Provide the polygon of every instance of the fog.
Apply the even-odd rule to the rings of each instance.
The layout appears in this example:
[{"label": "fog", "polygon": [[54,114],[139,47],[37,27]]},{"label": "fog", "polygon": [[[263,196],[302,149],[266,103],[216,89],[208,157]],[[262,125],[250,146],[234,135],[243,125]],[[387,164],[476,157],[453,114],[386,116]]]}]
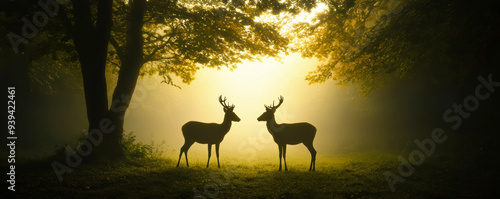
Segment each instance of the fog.
[{"label": "fog", "polygon": [[[257,118],[265,111],[264,106],[277,102],[279,95],[284,96],[284,102],[275,115],[278,123],[309,122],[317,128],[314,144],[319,155],[328,155],[364,151],[382,150],[400,153],[411,148],[414,139],[427,137],[433,129],[438,127],[450,129],[442,121],[442,112],[464,97],[458,90],[467,93],[467,89],[455,86],[444,85],[432,86],[416,77],[404,79],[397,79],[364,97],[358,91],[356,85],[341,87],[331,80],[321,84],[308,85],[305,77],[319,62],[315,60],[302,59],[299,55],[293,54],[283,58],[281,62],[273,59],[265,59],[261,62],[241,64],[235,71],[210,69],[204,68],[197,72],[196,78],[190,85],[182,84],[180,89],[161,83],[161,77],[145,77],[140,79],[125,118],[125,133],[132,132],[137,136],[137,140],[147,144],[159,144],[166,157],[176,158],[184,141],[181,130],[182,125],[189,121],[213,122],[222,123],[224,113],[217,99],[221,95],[227,97],[227,101],[237,107],[233,111],[241,118],[241,122],[234,122],[231,129],[222,142],[220,151],[222,157],[241,160],[277,156],[278,150],[265,126],[265,122],[258,122]],[[73,143],[87,128],[83,90],[64,85],[64,77],[55,85],[57,92],[50,94],[40,94],[33,98],[26,97],[26,108],[22,113],[30,125],[22,124],[18,125],[26,132],[21,139],[21,154],[43,156],[53,154],[57,146]],[[308,158],[309,151],[302,145],[289,146],[289,156]],[[206,158],[206,145],[194,144],[189,151],[189,156]],[[473,87],[477,83],[471,82],[469,86]],[[182,80],[174,78],[177,84]]]}]

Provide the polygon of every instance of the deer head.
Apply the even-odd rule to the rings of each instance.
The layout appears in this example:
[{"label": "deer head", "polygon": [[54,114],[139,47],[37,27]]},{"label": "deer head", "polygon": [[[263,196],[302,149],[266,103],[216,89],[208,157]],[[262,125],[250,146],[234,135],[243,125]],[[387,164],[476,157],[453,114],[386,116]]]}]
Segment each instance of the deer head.
[{"label": "deer head", "polygon": [[233,111],[235,107],[232,103],[232,105],[228,105],[226,102],[226,98],[225,96],[223,100],[222,98],[222,94],[220,97],[219,95],[219,101],[223,107],[223,109],[225,113],[225,118],[229,119],[231,121],[239,122],[240,120],[240,119]]},{"label": "deer head", "polygon": [[279,104],[275,106],[274,104],[274,100],[273,99],[273,104],[268,106],[266,105],[264,105],[266,110],[261,116],[256,119],[259,121],[267,121],[271,120],[274,116],[276,109],[280,107],[284,100],[285,99],[281,96],[277,99],[279,100]]}]

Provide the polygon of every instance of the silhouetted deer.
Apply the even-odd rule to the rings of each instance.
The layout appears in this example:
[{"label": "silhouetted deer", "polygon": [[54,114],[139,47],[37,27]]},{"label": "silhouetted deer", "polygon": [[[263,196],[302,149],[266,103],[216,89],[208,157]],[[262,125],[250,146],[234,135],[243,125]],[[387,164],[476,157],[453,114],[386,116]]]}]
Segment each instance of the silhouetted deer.
[{"label": "silhouetted deer", "polygon": [[277,108],[283,103],[284,99],[281,95],[280,97],[278,106],[274,106],[274,100],[272,105],[269,106],[265,105],[266,111],[256,120],[261,121],[267,121],[266,125],[270,133],[273,137],[279,148],[279,155],[280,161],[279,170],[282,171],[281,159],[283,156],[285,167],[285,171],[287,171],[286,158],[286,150],[287,144],[294,145],[302,143],[307,147],[311,154],[311,161],[309,171],[315,171],[315,167],[316,151],[313,146],[313,142],[316,132],[316,128],[312,125],[308,123],[278,124],[276,123],[274,114]]},{"label": "silhouetted deer", "polygon": [[184,145],[181,147],[180,152],[179,158],[177,166],[178,168],[183,152],[185,155],[186,163],[189,168],[187,153],[189,149],[195,141],[201,144],[208,144],[208,154],[207,169],[209,166],[209,162],[211,155],[211,150],[212,144],[216,144],[216,153],[218,166],[220,169],[219,156],[219,146],[225,135],[227,134],[231,127],[232,121],[240,122],[240,118],[233,112],[234,105],[229,106],[226,102],[226,98],[222,99],[222,94],[219,98],[219,101],[223,107],[225,114],[223,122],[221,124],[211,123],[204,123],[193,121],[188,122],[182,126],[182,130],[185,141]]}]

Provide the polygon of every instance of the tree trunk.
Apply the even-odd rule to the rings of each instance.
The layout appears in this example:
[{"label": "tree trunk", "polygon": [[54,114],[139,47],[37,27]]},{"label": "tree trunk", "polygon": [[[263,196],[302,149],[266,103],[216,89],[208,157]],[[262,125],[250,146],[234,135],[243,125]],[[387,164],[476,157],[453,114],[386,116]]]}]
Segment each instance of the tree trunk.
[{"label": "tree trunk", "polygon": [[[75,19],[73,37],[76,49],[79,55],[79,61],[81,65],[88,120],[89,124],[89,131],[95,129],[99,129],[101,120],[108,117],[108,108],[107,87],[106,83],[105,70],[107,55],[107,50],[112,23],[112,0],[103,0],[99,1],[98,6],[97,19],[95,27],[94,27],[91,15],[91,6],[89,1],[82,0],[78,0],[73,3],[73,10]],[[107,159],[110,157],[121,157],[116,152],[108,149],[112,139],[113,135],[104,134],[102,143],[94,148],[91,156],[96,157],[100,156]]]},{"label": "tree trunk", "polygon": [[143,40],[142,36],[143,20],[145,10],[146,2],[145,0],[135,0],[131,2],[131,11],[129,17],[130,22],[127,31],[127,39],[125,47],[126,55],[122,61],[119,73],[118,81],[112,97],[112,104],[108,114],[116,127],[114,131],[110,133],[110,141],[109,145],[110,149],[120,154],[123,154],[123,149],[120,143],[123,136],[123,126],[125,113],[129,106],[131,98],[134,92],[143,61]]},{"label": "tree trunk", "polygon": [[110,160],[123,158],[125,154],[121,142],[123,135],[124,116],[129,104],[135,88],[141,67],[143,63],[143,40],[142,36],[143,20],[146,4],[146,0],[136,0],[130,1],[131,9],[129,16],[129,23],[127,31],[127,39],[125,47],[125,55],[120,70],[117,85],[113,93],[111,106],[108,111],[107,87],[105,76],[105,70],[108,45],[112,23],[112,0],[103,0],[99,1],[98,6],[97,21],[94,29],[92,21],[89,1],[79,0],[74,1],[74,14],[75,18],[74,33],[74,42],[79,55],[84,83],[84,88],[87,110],[87,115],[89,123],[89,131],[100,128],[101,122],[106,119],[110,119],[115,129],[108,133],[103,133],[103,140],[94,149],[91,154],[92,159],[97,160],[105,159]]},{"label": "tree trunk", "polygon": [[84,90],[88,119],[90,127],[101,119],[107,109],[107,93],[105,77],[106,52],[98,49],[99,46],[103,45],[98,43],[104,41],[106,36],[105,34],[96,34],[97,32],[92,26],[90,7],[89,1],[74,1],[75,29],[74,42],[79,55],[79,61],[81,65],[84,86]]}]

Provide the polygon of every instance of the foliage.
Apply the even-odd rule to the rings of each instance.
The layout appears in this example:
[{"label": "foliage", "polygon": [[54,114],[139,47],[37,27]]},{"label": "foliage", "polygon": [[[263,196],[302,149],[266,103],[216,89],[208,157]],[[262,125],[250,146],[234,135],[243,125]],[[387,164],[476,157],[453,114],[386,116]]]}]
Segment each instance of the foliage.
[{"label": "foliage", "polygon": [[[457,65],[453,61],[464,54],[454,54],[455,48],[460,47],[464,44],[458,37],[476,29],[466,29],[460,26],[467,23],[459,21],[458,6],[462,4],[470,4],[462,1],[415,1],[385,0],[381,1],[371,0],[333,0],[324,2],[329,7],[324,13],[318,16],[315,23],[301,24],[296,27],[300,37],[299,49],[305,57],[316,57],[323,61],[322,65],[318,66],[316,70],[310,73],[306,78],[310,83],[321,83],[330,79],[337,80],[339,85],[343,86],[349,83],[358,83],[361,93],[366,95],[375,88],[379,87],[395,78],[404,78],[413,76],[420,73],[425,75],[425,79],[439,82],[463,77],[463,72],[472,66]],[[487,9],[483,4],[479,9],[468,12],[474,13],[481,9]],[[475,21],[480,28],[482,21]],[[469,56],[472,49],[466,49]]]},{"label": "foliage", "polygon": [[153,141],[152,144],[148,145],[141,142],[137,142],[136,137],[133,132],[129,132],[128,134],[124,134],[122,141],[126,157],[130,159],[156,159],[162,157],[162,152],[161,147],[164,145],[165,141],[164,141],[159,145],[155,145]]},{"label": "foliage", "polygon": [[[263,57],[275,57],[287,50],[288,40],[277,31],[278,27],[268,23],[255,22],[254,18],[260,8],[256,5],[234,2],[208,1],[181,1],[177,3],[161,0],[149,1],[145,18],[145,26],[143,30],[144,40],[144,66],[141,71],[141,76],[148,75],[159,75],[164,77],[165,83],[176,86],[172,81],[171,74],[180,77],[184,83],[190,83],[194,78],[195,72],[202,67],[219,68],[226,66],[232,70],[236,68],[236,65],[244,60],[259,60]],[[110,51],[110,63],[118,67],[123,60],[125,48],[123,48],[126,34],[123,27],[127,24],[127,17],[116,17],[111,39],[111,43],[113,47]],[[116,2],[114,10],[120,16],[124,16],[128,9],[128,4],[124,2]]]},{"label": "foliage", "polygon": [[[155,160],[159,159],[163,157],[163,148],[165,144],[165,139],[160,144],[156,144],[153,140],[151,144],[145,144],[136,140],[136,136],[133,132],[129,132],[124,134],[121,142],[124,149],[125,154],[128,160],[135,161]],[[60,160],[65,160],[66,156],[74,153],[87,141],[88,137],[88,132],[82,132],[78,137],[73,143],[62,146],[56,146],[55,159]]]},{"label": "foliage", "polygon": [[[232,70],[244,60],[259,60],[264,57],[276,57],[291,50],[297,50],[305,57],[317,57],[324,62],[305,78],[311,83],[321,83],[333,78],[342,86],[351,83],[358,83],[360,91],[365,95],[374,89],[395,78],[404,78],[427,73],[429,81],[443,81],[462,78],[472,68],[466,64],[476,56],[471,51],[481,47],[465,40],[483,41],[489,38],[479,34],[468,34],[472,32],[491,31],[492,26],[483,20],[491,17],[495,2],[473,3],[463,1],[397,0],[324,0],[280,1],[206,0],[202,1],[186,0],[176,1],[152,0],[147,2],[147,7],[143,32],[144,44],[144,61],[140,76],[163,75],[165,83],[175,86],[172,76],[180,77],[184,83],[192,82],[198,69],[205,67],[216,68],[227,67]],[[49,89],[56,79],[65,76],[77,76],[79,71],[77,57],[71,38],[66,30],[63,18],[72,19],[71,4],[61,6],[60,14],[50,20],[28,44],[21,46],[22,52],[29,60],[31,79]],[[107,68],[108,85],[116,84],[111,75],[119,71],[125,52],[126,33],[130,6],[126,0],[114,0],[114,14]],[[12,32],[21,35],[22,16],[30,16],[40,9],[35,2],[8,1],[1,4],[0,21],[6,25],[0,28],[2,35]],[[292,17],[273,22],[256,20],[263,15],[284,16],[293,16],[302,12],[308,12],[320,3],[328,8],[312,22],[295,24],[294,31],[283,31],[283,24],[288,22]],[[7,37],[1,40],[1,53],[10,49]],[[484,13],[484,18],[475,17],[478,13]],[[93,3],[93,13],[97,9]],[[466,8],[472,8],[464,14]],[[77,77],[76,82],[81,82]]]},{"label": "foliage", "polygon": [[[64,27],[59,21],[57,17],[48,17],[46,25],[41,27],[32,26],[37,30],[32,38],[26,38],[28,43],[17,46],[21,52],[15,53],[8,36],[9,33],[13,33],[23,37],[23,27],[24,23],[23,18],[32,23],[33,13],[42,11],[36,1],[2,1],[0,4],[0,21],[3,25],[0,28],[0,58],[0,63],[11,63],[6,65],[2,64],[2,67],[11,67],[12,62],[16,63],[17,59],[22,58],[22,63],[28,66],[27,71],[21,71],[28,73],[31,88],[46,94],[57,92],[57,85],[61,84],[61,80],[72,87],[78,89],[82,87],[79,74],[80,70],[78,63],[78,57],[73,51],[73,45],[63,33]],[[30,33],[32,30],[28,28],[26,32]]]},{"label": "foliage", "polygon": [[[280,53],[287,52],[288,39],[278,31],[279,27],[274,24],[254,21],[257,16],[265,12],[271,11],[275,14],[282,12],[297,12],[311,8],[314,2],[305,0],[300,2],[271,0],[267,1],[221,1],[215,0],[197,1],[185,0],[181,1],[149,0],[147,4],[143,30],[144,60],[142,64],[141,76],[159,75],[164,77],[166,84],[177,86],[172,80],[172,76],[180,77],[183,82],[188,84],[193,81],[196,71],[203,67],[218,68],[227,67],[232,70],[244,60],[259,60],[265,57],[277,57]],[[30,76],[34,83],[39,83],[44,88],[50,90],[56,80],[64,76],[77,76],[80,72],[78,56],[72,40],[72,33],[69,29],[74,19],[72,11],[73,4],[59,4],[58,15],[49,18],[48,24],[39,29],[38,33],[25,44],[19,46],[22,55],[28,61]],[[108,65],[106,69],[107,73],[108,85],[115,85],[112,75],[118,72],[126,54],[126,33],[130,18],[129,14],[131,6],[128,1],[120,0],[115,0],[113,10],[113,23],[110,44],[113,48],[108,48]],[[2,35],[12,32],[22,36],[22,17],[31,18],[33,14],[41,10],[35,2],[10,2],[3,2],[0,12],[0,22],[7,24],[0,29]],[[7,37],[2,37],[0,47],[2,51],[13,50]],[[97,2],[91,1],[91,8],[94,15],[97,11]],[[77,78],[72,81],[82,87],[81,80]]]},{"label": "foliage", "polygon": [[398,75],[404,76],[406,71],[412,66],[411,62],[400,69],[401,60],[396,60],[394,55],[401,51],[394,49],[391,45],[397,44],[387,35],[383,35],[388,26],[392,9],[400,9],[401,5],[390,5],[388,1],[382,1],[368,0],[356,1],[352,0],[350,1],[329,1],[328,6],[328,10],[317,18],[317,24],[302,26],[301,30],[306,34],[302,37],[310,42],[303,42],[302,51],[304,57],[316,57],[325,62],[314,71],[309,74],[306,79],[311,83],[319,83],[324,82],[329,79],[339,80],[338,84],[342,86],[352,82],[361,82],[360,90],[365,93],[377,86],[375,84],[388,77],[384,75],[395,68],[400,68]]}]

